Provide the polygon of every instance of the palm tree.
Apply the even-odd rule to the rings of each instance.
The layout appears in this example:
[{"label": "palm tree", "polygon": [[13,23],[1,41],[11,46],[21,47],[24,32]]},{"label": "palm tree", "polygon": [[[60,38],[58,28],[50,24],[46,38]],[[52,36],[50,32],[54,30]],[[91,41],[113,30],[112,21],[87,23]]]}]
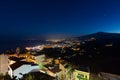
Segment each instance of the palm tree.
[{"label": "palm tree", "polygon": [[73,78],[73,74],[75,67],[74,65],[68,63],[65,65],[66,69],[66,80],[73,80],[74,76]]},{"label": "palm tree", "polygon": [[67,73],[69,79],[70,77],[70,80],[71,80],[74,69],[73,69],[72,65],[69,65],[68,69],[67,67]]}]

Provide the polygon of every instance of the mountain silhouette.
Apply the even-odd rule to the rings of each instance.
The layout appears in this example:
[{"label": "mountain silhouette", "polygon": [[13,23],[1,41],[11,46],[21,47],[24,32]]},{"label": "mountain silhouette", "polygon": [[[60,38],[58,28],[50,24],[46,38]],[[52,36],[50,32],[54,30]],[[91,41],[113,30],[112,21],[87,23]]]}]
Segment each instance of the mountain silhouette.
[{"label": "mountain silhouette", "polygon": [[103,39],[120,39],[120,34],[118,33],[112,33],[102,32],[99,32],[95,33],[83,36],[77,38],[81,40],[86,40],[94,37],[94,38],[98,40]]}]

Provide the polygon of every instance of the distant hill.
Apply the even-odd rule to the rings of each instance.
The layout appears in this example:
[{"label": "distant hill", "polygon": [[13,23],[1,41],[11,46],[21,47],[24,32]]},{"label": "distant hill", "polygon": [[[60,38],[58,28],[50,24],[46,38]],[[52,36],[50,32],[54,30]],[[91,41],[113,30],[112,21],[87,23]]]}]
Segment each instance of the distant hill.
[{"label": "distant hill", "polygon": [[[81,40],[86,41],[86,44],[81,45],[85,48],[83,49],[86,49],[88,53],[89,52],[91,51],[92,54],[93,52],[95,47],[96,48],[100,51],[98,52],[101,52],[102,55],[107,56],[112,56],[116,57],[120,56],[120,34],[116,33],[110,33],[102,32],[99,32],[92,34],[80,37],[77,37]],[[95,39],[92,40],[93,36]]]},{"label": "distant hill", "polygon": [[110,33],[102,32],[99,32],[91,34],[84,36],[78,37],[78,39],[82,40],[86,40],[92,38],[93,37],[98,40],[101,39],[120,39],[120,34],[118,33]]},{"label": "distant hill", "polygon": [[[119,59],[120,55],[120,34],[118,33],[112,33],[100,32],[96,32],[98,33],[94,33],[89,35],[78,37],[78,39],[85,41],[86,41],[86,44],[81,45],[81,48],[85,50],[86,51],[86,55],[90,54],[92,56],[92,60],[93,60],[90,64],[91,64],[92,67],[91,67],[94,73],[94,70],[96,71],[97,69],[98,67],[98,70],[100,70],[104,72],[115,74],[116,74],[120,75],[120,65],[119,61],[120,63],[120,57]],[[90,42],[91,37],[92,39],[94,36],[95,40],[91,41]],[[74,61],[78,61],[79,60],[75,60],[76,59],[77,59],[76,57],[74,58]],[[95,64],[97,66],[94,68],[93,67],[93,66]],[[108,44],[112,44],[111,46],[107,46],[105,45],[110,45]],[[93,64],[91,63],[93,63],[93,61],[96,63]],[[77,56],[78,58],[79,59],[80,59],[79,56]],[[94,69],[96,68],[96,70]]]}]

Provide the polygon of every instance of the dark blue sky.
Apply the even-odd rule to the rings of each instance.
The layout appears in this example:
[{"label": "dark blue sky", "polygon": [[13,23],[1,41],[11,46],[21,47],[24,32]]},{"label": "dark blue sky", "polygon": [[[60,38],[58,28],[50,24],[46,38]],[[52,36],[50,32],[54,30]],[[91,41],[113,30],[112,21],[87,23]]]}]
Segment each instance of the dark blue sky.
[{"label": "dark blue sky", "polygon": [[76,35],[80,35],[92,33],[100,31],[109,32],[120,32],[120,0],[11,0],[5,1],[7,0],[3,0],[1,1],[0,2],[0,35],[13,36],[37,36],[45,34],[57,34]]}]

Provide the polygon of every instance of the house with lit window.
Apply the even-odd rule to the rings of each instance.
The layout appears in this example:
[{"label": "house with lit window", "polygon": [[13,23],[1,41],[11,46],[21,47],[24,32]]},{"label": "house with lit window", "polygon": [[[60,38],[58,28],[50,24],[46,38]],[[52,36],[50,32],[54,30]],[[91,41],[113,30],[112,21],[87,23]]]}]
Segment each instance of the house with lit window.
[{"label": "house with lit window", "polygon": [[75,80],[90,80],[90,73],[88,67],[83,66],[85,67],[81,66],[77,69],[75,69],[73,73],[74,77]]}]

